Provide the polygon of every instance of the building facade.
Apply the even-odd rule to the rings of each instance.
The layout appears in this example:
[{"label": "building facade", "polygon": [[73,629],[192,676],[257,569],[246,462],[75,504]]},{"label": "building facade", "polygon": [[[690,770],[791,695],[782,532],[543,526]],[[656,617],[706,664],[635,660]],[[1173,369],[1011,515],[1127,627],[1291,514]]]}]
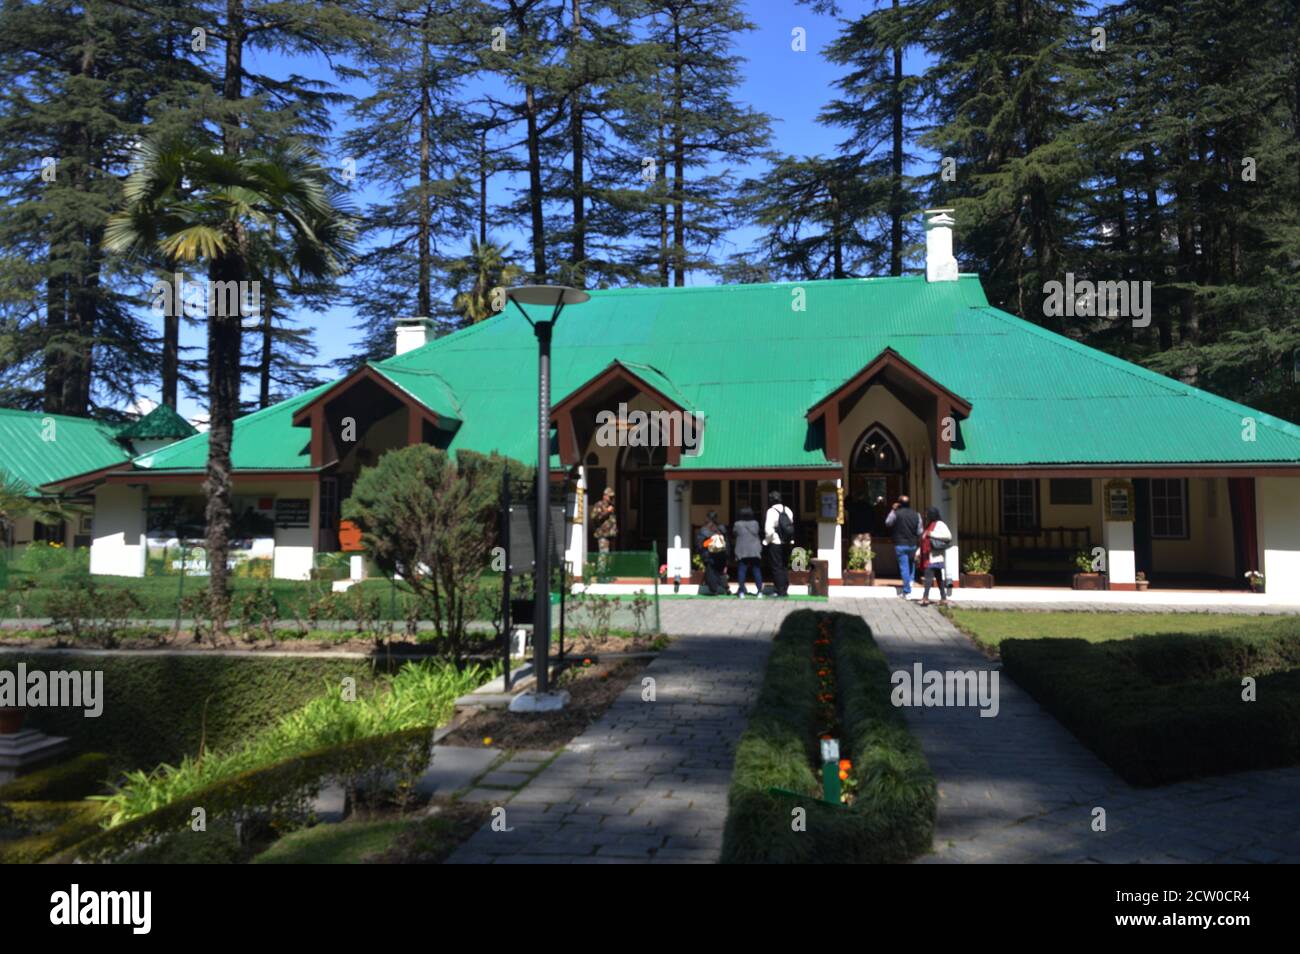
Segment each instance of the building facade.
[{"label": "building facade", "polygon": [[[1063,583],[1079,552],[1098,553],[1112,589],[1170,586],[1245,588],[1247,572],[1262,572],[1269,596],[1300,599],[1300,428],[1093,349],[990,306],[976,276],[957,274],[949,216],[939,211],[927,221],[927,275],[714,287],[596,290],[588,303],[567,309],[554,331],[552,389],[553,473],[566,486],[570,564],[580,573],[593,546],[587,513],[606,487],[615,490],[620,549],[658,549],[672,574],[688,575],[693,535],[711,509],[729,521],[745,505],[762,514],[769,491],[778,490],[796,513],[800,542],[809,557],[827,560],[832,585],[841,582],[850,541],[873,539],[877,579],[898,574],[882,525],[890,502],[906,491],[919,509],[936,505],[956,532],[957,561],[972,548],[989,552],[999,579]],[[432,340],[423,318],[400,321],[396,356],[236,422],[233,449],[236,508],[249,559],[267,560],[276,577],[304,578],[318,555],[339,548],[339,511],[359,471],[389,449],[419,442],[535,460],[537,348],[528,321],[508,311],[455,334]],[[96,573],[148,573],[152,548],[197,537],[207,437],[198,435],[49,483],[46,490],[94,500],[92,568]]]}]

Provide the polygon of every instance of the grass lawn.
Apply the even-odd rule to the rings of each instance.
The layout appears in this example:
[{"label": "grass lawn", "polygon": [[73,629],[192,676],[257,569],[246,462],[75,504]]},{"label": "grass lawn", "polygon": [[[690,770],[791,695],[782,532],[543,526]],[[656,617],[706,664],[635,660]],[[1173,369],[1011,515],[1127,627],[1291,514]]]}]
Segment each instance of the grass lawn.
[{"label": "grass lawn", "polygon": [[950,608],[950,615],[955,624],[986,649],[997,650],[1002,641],[1009,639],[1070,638],[1095,643],[1141,635],[1168,633],[1229,633],[1249,638],[1264,638],[1276,633],[1296,631],[1300,624],[1295,617],[1246,616],[1200,613],[1170,613],[1166,614],[1113,612],[1017,611]]},{"label": "grass lawn", "polygon": [[480,827],[489,813],[486,807],[472,804],[459,803],[443,806],[437,815],[366,820],[349,820],[336,824],[323,824],[288,834],[252,860],[253,864],[354,864],[377,863],[440,863]]}]

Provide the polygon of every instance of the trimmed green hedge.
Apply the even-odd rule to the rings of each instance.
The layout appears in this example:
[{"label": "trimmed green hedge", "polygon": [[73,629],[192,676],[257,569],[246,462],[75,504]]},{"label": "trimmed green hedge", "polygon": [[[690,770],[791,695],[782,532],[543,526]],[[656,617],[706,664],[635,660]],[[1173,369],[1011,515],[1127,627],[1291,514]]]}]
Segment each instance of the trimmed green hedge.
[{"label": "trimmed green hedge", "polygon": [[[322,749],[225,779],[182,799],[113,828],[99,831],[51,859],[58,864],[79,861],[108,861],[139,851],[162,837],[190,830],[195,807],[204,809],[208,829],[219,830],[213,823],[258,818],[285,832],[309,820],[309,801],[327,779],[337,779],[353,789],[364,780],[396,775],[399,793],[427,766],[434,730],[429,726]],[[208,832],[193,832],[195,838],[203,838]]]},{"label": "trimmed green hedge", "polygon": [[50,765],[19,777],[0,787],[0,801],[70,801],[104,793],[113,773],[111,757],[102,753],[84,753],[76,757]]},{"label": "trimmed green hedge", "polygon": [[[732,863],[874,863],[903,861],[931,849],[936,808],[935,781],[917,741],[906,728],[901,712],[890,704],[890,669],[862,619],[837,612],[833,647],[843,730],[842,755],[852,760],[858,795],[852,806],[841,808],[820,802],[820,779],[813,766],[819,756],[814,719],[818,682],[813,666],[813,644],[821,614],[800,610],[788,616],[776,636],[761,692],[737,751],[721,860]],[[806,831],[794,832],[791,812],[796,806],[806,809]],[[803,800],[770,792],[773,787],[808,794]]]},{"label": "trimmed green hedge", "polygon": [[[1075,639],[1005,640],[1000,647],[1005,672],[1128,782],[1137,785],[1157,785],[1199,776],[1300,763],[1300,632],[1290,631],[1265,636],[1165,634],[1097,644]],[[1242,677],[1257,677],[1257,702],[1242,701]]]},{"label": "trimmed green hedge", "polygon": [[99,804],[88,801],[0,801],[0,864],[36,863],[89,837],[100,830],[99,822],[103,812]]},{"label": "trimmed green hedge", "polygon": [[97,654],[41,652],[0,654],[0,669],[15,671],[19,663],[41,670],[103,670],[104,709],[98,718],[86,718],[81,709],[32,709],[27,723],[52,734],[68,736],[79,749],[106,753],[121,767],[151,766],[197,753],[201,740],[210,749],[233,745],[320,694],[325,686],[338,687],[345,676],[357,679],[358,692],[373,685],[376,676],[370,660],[352,658],[205,654],[200,652],[165,654],[130,652]]}]

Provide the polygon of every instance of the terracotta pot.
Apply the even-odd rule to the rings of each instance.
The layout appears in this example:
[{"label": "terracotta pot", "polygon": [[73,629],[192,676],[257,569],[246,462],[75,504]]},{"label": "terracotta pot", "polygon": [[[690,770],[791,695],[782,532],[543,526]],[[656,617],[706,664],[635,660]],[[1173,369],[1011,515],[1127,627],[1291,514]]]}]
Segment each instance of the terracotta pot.
[{"label": "terracotta pot", "polygon": [[960,585],[965,588],[994,588],[995,584],[995,579],[993,573],[962,573],[960,576]]},{"label": "terracotta pot", "polygon": [[846,570],[842,570],[842,584],[848,586],[869,586],[873,584],[873,572],[870,570]]},{"label": "terracotta pot", "polygon": [[1096,573],[1075,573],[1073,576],[1072,585],[1074,590],[1107,590],[1107,579],[1104,574]]},{"label": "terracotta pot", "polygon": [[809,575],[808,571],[800,571],[790,570],[788,573],[789,583],[796,585],[807,585]]},{"label": "terracotta pot", "polygon": [[1137,591],[1147,591],[1149,586],[1149,581],[1140,579],[1135,581],[1135,586]]},{"label": "terracotta pot", "polygon": [[0,735],[15,734],[21,730],[25,719],[26,709],[19,707],[0,707]]},{"label": "terracotta pot", "polygon": [[702,570],[692,570],[689,580],[690,583],[696,585],[703,583],[705,576],[705,572]]}]

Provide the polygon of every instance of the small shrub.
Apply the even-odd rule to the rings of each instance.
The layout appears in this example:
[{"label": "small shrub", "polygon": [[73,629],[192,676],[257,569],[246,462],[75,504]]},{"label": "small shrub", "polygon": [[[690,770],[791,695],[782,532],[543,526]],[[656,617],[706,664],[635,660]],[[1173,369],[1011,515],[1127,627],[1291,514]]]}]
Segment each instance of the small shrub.
[{"label": "small shrub", "polygon": [[104,648],[111,648],[117,645],[118,635],[142,610],[142,603],[132,589],[118,587],[100,587],[89,575],[68,578],[63,586],[47,597],[47,609],[56,632],[70,637],[73,642],[89,641]]},{"label": "small shrub", "polygon": [[264,583],[239,600],[239,627],[241,638],[250,642],[259,637],[268,640],[273,639],[275,623],[279,620],[279,607],[274,595],[269,586]]},{"label": "small shrub", "polygon": [[110,775],[112,759],[103,753],[84,753],[72,759],[39,769],[0,786],[0,801],[46,802],[78,800],[104,791]]},{"label": "small shrub", "polygon": [[972,551],[966,555],[963,561],[963,568],[966,573],[975,574],[987,574],[991,572],[993,567],[993,556],[990,550],[982,549]]}]

